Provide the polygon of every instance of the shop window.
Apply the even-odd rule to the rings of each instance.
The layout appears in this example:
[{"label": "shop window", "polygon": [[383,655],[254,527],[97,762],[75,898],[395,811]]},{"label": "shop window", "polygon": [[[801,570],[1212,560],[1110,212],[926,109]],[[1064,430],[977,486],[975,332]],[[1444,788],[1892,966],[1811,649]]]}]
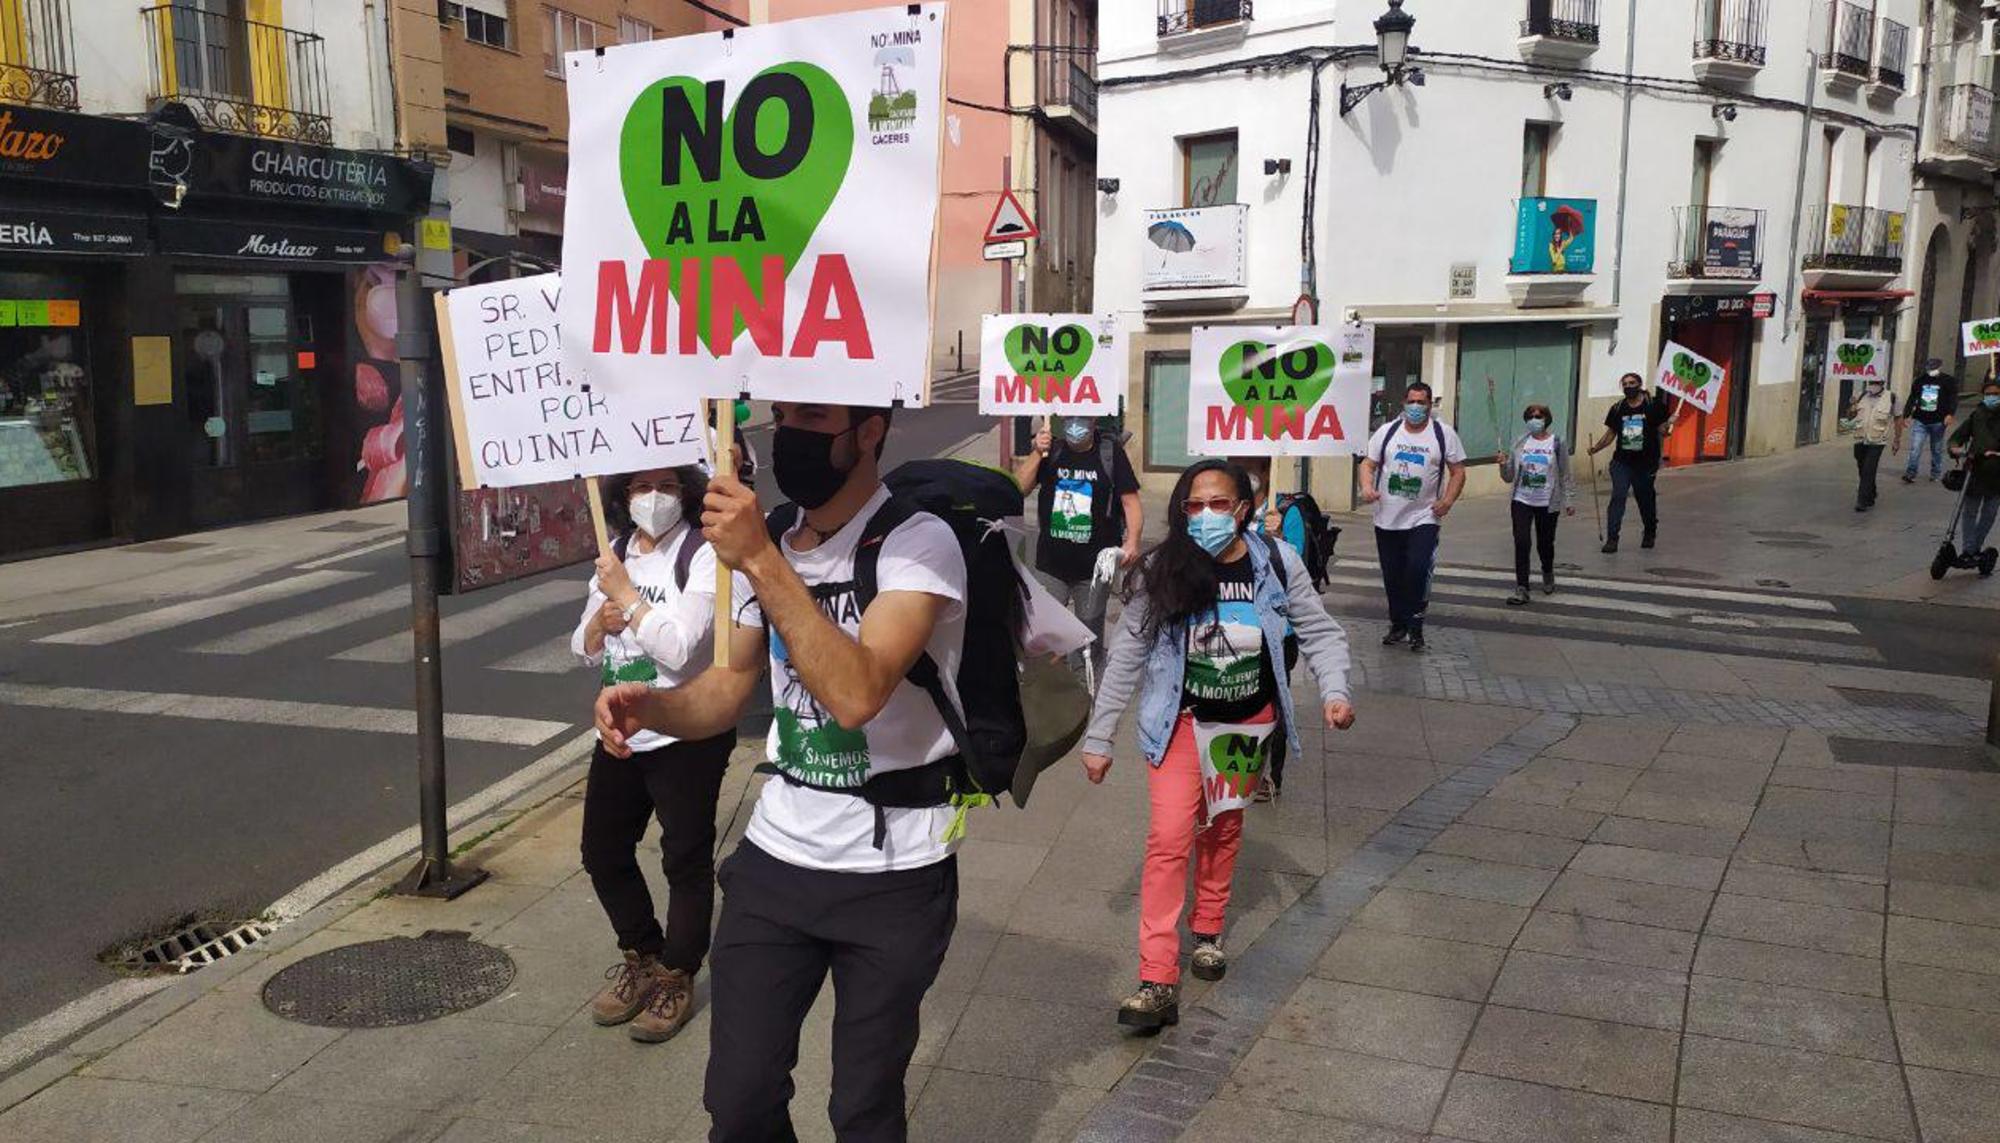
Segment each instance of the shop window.
[{"label": "shop window", "polygon": [[547,75],[562,78],[562,60],[565,53],[593,49],[603,42],[605,29],[587,19],[557,8],[544,7],[544,64]]},{"label": "shop window", "polygon": [[1411,329],[1378,328],[1374,359],[1374,372],[1371,383],[1371,412],[1369,428],[1371,432],[1401,414],[1404,396],[1409,386],[1424,379],[1423,370],[1425,339],[1422,333]]},{"label": "shop window", "polygon": [[1459,433],[1471,458],[1489,460],[1507,447],[1522,432],[1521,415],[1526,405],[1538,403],[1550,407],[1556,432],[1574,447],[1579,334],[1560,323],[1506,323],[1463,326],[1460,331],[1457,394],[1447,417]]},{"label": "shop window", "polygon": [[1188,392],[1190,383],[1190,359],[1185,353],[1147,355],[1145,369],[1145,468],[1178,470],[1197,460],[1187,449]]},{"label": "shop window", "polygon": [[0,488],[89,480],[94,477],[90,376],[78,285],[43,275],[0,275],[0,365]]},{"label": "shop window", "polygon": [[205,468],[309,459],[319,454],[321,439],[317,388],[297,370],[295,320],[288,282],[282,276],[178,275],[181,299],[179,360],[195,463]]},{"label": "shop window", "polygon": [[1182,206],[1193,207],[1233,204],[1237,201],[1238,144],[1236,131],[1180,139],[1183,178]]}]

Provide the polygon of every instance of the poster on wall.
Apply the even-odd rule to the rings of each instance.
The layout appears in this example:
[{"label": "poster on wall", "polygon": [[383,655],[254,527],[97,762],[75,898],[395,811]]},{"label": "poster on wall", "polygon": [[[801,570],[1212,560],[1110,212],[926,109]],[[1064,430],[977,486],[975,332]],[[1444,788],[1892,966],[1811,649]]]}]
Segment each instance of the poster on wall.
[{"label": "poster on wall", "polygon": [[990,415],[1047,415],[1111,416],[1119,413],[1127,388],[1127,339],[1113,315],[1071,314],[987,314],[982,321],[979,413]]},{"label": "poster on wall", "polygon": [[1962,323],[1963,348],[1965,356],[2000,354],[2000,317]]},{"label": "poster on wall", "polygon": [[1146,241],[1142,249],[1142,287],[1146,289],[1196,289],[1245,284],[1246,277],[1245,234],[1248,206],[1242,203],[1145,211]]},{"label": "poster on wall", "polygon": [[554,273],[452,289],[440,296],[440,340],[447,368],[447,387],[461,487],[506,487],[699,463],[708,459],[705,429],[696,400],[661,398],[641,402],[593,383],[564,362],[562,330],[558,319],[563,283]]},{"label": "poster on wall", "polygon": [[1713,412],[1726,381],[1725,367],[1676,342],[1667,341],[1655,372],[1655,383],[1658,388],[1706,413]]},{"label": "poster on wall", "polygon": [[1707,207],[1703,209],[1705,242],[1703,270],[1706,277],[1750,279],[1758,277],[1762,270],[1759,254],[1759,226],[1761,212],[1753,209],[1725,207]]},{"label": "poster on wall", "polygon": [[1589,274],[1594,268],[1596,200],[1564,198],[1524,198],[1517,203],[1516,246],[1509,270],[1516,274]]},{"label": "poster on wall", "polygon": [[1887,382],[1890,356],[1889,342],[1883,340],[1842,338],[1833,340],[1826,355],[1825,378],[1830,385],[1845,382],[1864,387],[1870,381]]},{"label": "poster on wall", "polygon": [[612,399],[681,407],[698,398],[737,397],[879,405],[928,401],[932,267],[938,200],[945,4],[880,8],[571,53],[562,62],[571,111],[563,261],[569,283],[560,308],[573,355]]},{"label": "poster on wall", "polygon": [[1366,446],[1375,331],[1372,324],[1350,324],[1341,326],[1283,327],[1232,326],[1195,328],[1191,341],[1187,439],[1193,455],[1351,455]]}]

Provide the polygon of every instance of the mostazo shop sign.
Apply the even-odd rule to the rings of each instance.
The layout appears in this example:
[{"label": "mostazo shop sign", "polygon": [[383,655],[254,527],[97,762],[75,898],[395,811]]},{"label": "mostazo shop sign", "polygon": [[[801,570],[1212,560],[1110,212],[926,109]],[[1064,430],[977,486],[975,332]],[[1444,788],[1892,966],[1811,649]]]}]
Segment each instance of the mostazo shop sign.
[{"label": "mostazo shop sign", "polygon": [[753,396],[860,404],[923,403],[927,398],[931,264],[936,210],[944,20],[942,5],[888,8],[631,45],[568,57],[571,159],[565,215],[563,325],[574,332],[595,384],[630,393],[670,391],[685,397]]}]

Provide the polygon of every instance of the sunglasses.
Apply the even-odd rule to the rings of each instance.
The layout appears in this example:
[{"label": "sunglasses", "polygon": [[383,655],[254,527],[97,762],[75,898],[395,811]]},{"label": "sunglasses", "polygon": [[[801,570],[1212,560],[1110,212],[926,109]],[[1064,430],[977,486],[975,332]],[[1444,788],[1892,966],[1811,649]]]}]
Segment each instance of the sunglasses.
[{"label": "sunglasses", "polygon": [[1205,499],[1196,499],[1192,498],[1182,501],[1181,506],[1185,516],[1192,517],[1198,515],[1205,509],[1211,509],[1220,513],[1231,514],[1241,501],[1233,497],[1219,496]]}]

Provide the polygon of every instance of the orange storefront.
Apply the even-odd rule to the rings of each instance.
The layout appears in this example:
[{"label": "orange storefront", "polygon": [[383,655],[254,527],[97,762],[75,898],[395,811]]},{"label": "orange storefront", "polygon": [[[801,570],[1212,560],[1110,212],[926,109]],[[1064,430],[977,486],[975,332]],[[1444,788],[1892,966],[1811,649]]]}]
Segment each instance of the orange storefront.
[{"label": "orange storefront", "polygon": [[1742,454],[1749,393],[1751,349],[1758,321],[1763,320],[1762,296],[1748,293],[1733,295],[1669,295],[1662,300],[1661,344],[1673,340],[1726,367],[1726,381],[1713,411],[1704,413],[1690,406],[1681,411],[1681,427],[1665,443],[1663,461],[1670,466],[1729,459]]}]

